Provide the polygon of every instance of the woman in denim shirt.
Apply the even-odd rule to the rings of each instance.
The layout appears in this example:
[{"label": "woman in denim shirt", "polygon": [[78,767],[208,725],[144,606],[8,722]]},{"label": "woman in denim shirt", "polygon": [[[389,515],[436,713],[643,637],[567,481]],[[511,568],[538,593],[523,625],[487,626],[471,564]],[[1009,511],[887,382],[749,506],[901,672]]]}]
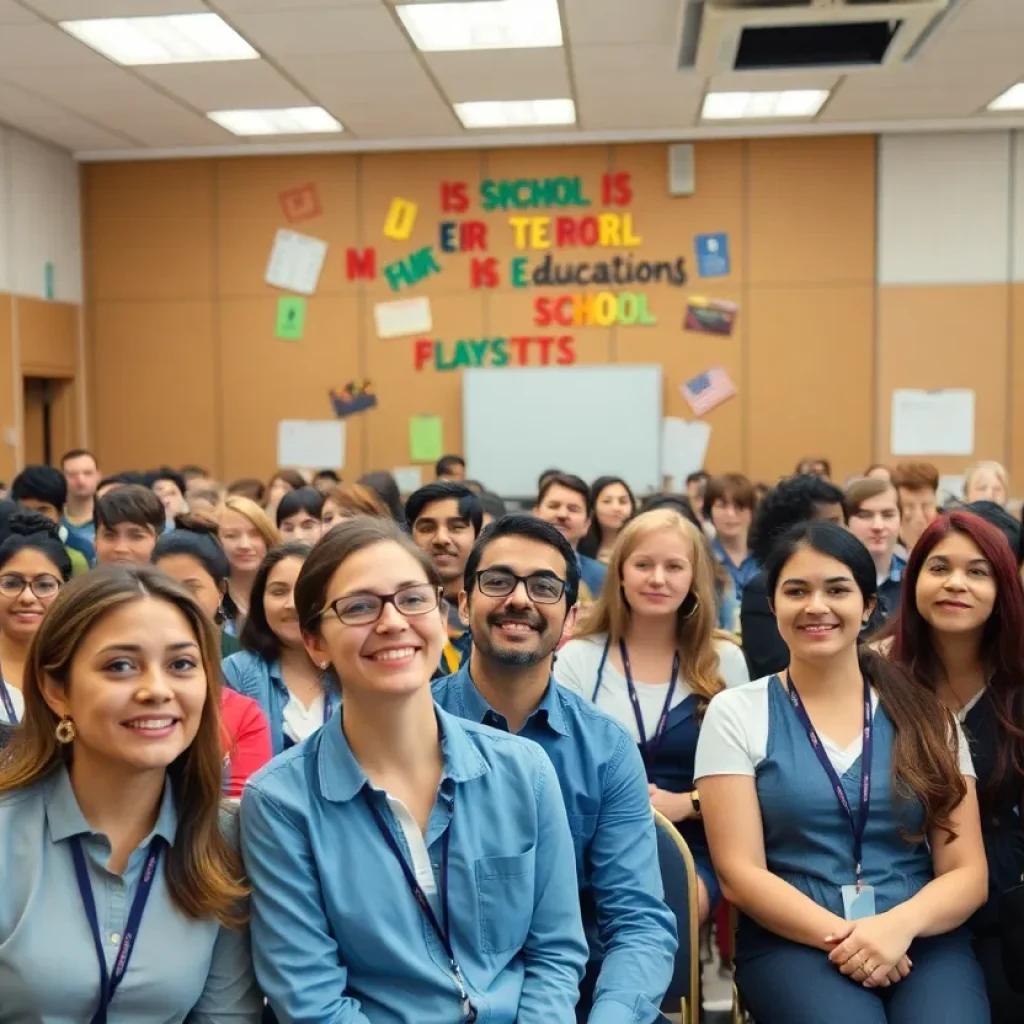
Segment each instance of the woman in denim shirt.
[{"label": "woman in denim shirt", "polygon": [[310,554],[296,586],[296,600],[307,645],[316,661],[329,659],[345,684],[343,711],[307,742],[281,755],[251,780],[242,798],[243,855],[253,886],[253,950],[257,974],[270,1007],[282,1020],[379,1024],[451,1024],[479,1020],[494,1024],[571,1024],[588,954],[581,923],[572,839],[554,768],[539,746],[515,736],[452,717],[434,706],[429,682],[447,636],[439,607],[441,584],[428,558],[388,519],[357,517],[330,531]]}]

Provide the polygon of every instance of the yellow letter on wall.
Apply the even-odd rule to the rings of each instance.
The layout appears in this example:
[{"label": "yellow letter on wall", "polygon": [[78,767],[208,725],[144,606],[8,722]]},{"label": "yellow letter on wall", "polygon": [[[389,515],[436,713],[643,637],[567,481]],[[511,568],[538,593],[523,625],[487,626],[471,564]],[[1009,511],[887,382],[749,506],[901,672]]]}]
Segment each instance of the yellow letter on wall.
[{"label": "yellow letter on wall", "polygon": [[399,198],[394,198],[391,203],[383,228],[383,234],[388,238],[398,241],[407,241],[411,235],[415,224],[418,208],[416,203]]}]

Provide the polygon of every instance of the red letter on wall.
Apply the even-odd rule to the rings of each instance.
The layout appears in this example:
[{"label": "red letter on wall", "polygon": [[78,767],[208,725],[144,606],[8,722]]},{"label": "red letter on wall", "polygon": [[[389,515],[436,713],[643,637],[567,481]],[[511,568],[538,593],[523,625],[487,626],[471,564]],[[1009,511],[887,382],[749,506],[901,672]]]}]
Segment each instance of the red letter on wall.
[{"label": "red letter on wall", "polygon": [[375,248],[371,247],[361,251],[349,247],[346,251],[347,277],[350,281],[360,278],[373,280],[376,276],[376,268],[375,264],[376,254]]},{"label": "red letter on wall", "polygon": [[484,260],[473,256],[470,266],[470,286],[475,289],[480,288],[495,288],[499,285],[498,262],[495,257],[488,257]]},{"label": "red letter on wall", "polygon": [[417,371],[422,370],[425,365],[433,360],[434,350],[434,342],[429,339],[418,339],[414,345],[414,364]]},{"label": "red letter on wall", "polygon": [[463,213],[468,209],[469,203],[467,186],[465,182],[455,182],[443,181],[441,185],[441,211],[448,213]]}]

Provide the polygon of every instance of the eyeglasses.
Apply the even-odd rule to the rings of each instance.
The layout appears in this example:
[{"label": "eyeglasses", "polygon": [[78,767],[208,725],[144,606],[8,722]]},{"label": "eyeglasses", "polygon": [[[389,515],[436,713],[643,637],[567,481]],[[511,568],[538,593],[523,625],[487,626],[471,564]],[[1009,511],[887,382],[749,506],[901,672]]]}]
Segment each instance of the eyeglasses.
[{"label": "eyeglasses", "polygon": [[26,588],[30,589],[35,597],[40,600],[46,600],[54,598],[62,585],[62,581],[53,575],[45,574],[29,579],[17,573],[7,573],[0,575],[0,596],[9,600],[16,600],[23,594]]},{"label": "eyeglasses", "polygon": [[477,585],[481,593],[489,597],[500,598],[510,596],[520,582],[524,584],[528,598],[536,604],[555,604],[561,599],[566,585],[564,581],[551,574],[537,573],[524,577],[503,569],[490,569],[476,572]]},{"label": "eyeglasses", "polygon": [[373,624],[380,618],[386,604],[390,603],[406,618],[423,615],[438,609],[441,597],[441,588],[426,584],[413,584],[390,594],[363,593],[339,598],[327,606],[343,624],[350,626],[361,626]]}]

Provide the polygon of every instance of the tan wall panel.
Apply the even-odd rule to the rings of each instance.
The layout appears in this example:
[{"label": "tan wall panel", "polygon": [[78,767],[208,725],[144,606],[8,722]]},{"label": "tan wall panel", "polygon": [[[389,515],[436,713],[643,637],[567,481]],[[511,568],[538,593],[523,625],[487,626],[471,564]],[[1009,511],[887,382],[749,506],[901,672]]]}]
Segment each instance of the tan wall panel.
[{"label": "tan wall panel", "polygon": [[[303,340],[287,342],[274,337],[276,299],[269,297],[257,299],[224,299],[217,308],[217,332],[222,350],[222,387],[220,400],[225,464],[229,477],[255,476],[268,479],[277,465],[277,434],[279,420],[329,420],[335,416],[329,398],[330,389],[361,376],[357,346],[352,339],[357,334],[359,301],[355,298],[315,296],[308,303]],[[354,476],[358,470],[366,418],[380,415],[373,410],[347,419],[345,477]]]},{"label": "tan wall panel", "polygon": [[872,283],[875,279],[875,188],[876,174],[875,139],[871,135],[750,140],[747,144],[749,156],[749,280],[751,285],[794,285],[811,286],[840,283]]},{"label": "tan wall panel", "polygon": [[83,175],[87,281],[90,302],[117,300],[158,300],[211,298],[213,291],[214,246],[213,223],[214,199],[214,163],[203,160],[184,160],[85,165]]},{"label": "tan wall panel", "polygon": [[79,306],[73,304],[52,302],[23,297],[16,298],[18,328],[20,344],[20,362],[22,371],[36,376],[61,375],[75,375],[77,363]]},{"label": "tan wall panel", "polygon": [[751,288],[746,306],[746,329],[752,338],[747,391],[748,413],[752,425],[748,469],[752,476],[770,482],[793,471],[799,459],[806,456],[826,456],[832,461],[835,480],[861,472],[872,459],[872,411],[874,291],[871,286],[792,288]]},{"label": "tan wall panel", "polygon": [[977,459],[1005,460],[1007,433],[1006,381],[1010,340],[1010,285],[945,286],[939,287],[883,287],[879,289],[879,377],[878,448],[884,460],[899,461],[891,455],[891,394],[895,388],[924,388],[967,387],[975,390],[975,457],[927,457],[944,473],[959,473]]},{"label": "tan wall panel", "polygon": [[99,302],[93,307],[96,343],[93,376],[96,406],[93,412],[95,447],[105,473],[170,464],[197,463],[221,473],[218,439],[218,410],[227,395],[218,393],[214,354],[215,307],[211,301],[173,302]]},{"label": "tan wall panel", "polygon": [[14,389],[12,313],[13,298],[9,295],[0,293],[0,478],[9,485],[16,471],[16,448],[8,444],[2,434],[8,428],[17,429],[14,398]]}]

